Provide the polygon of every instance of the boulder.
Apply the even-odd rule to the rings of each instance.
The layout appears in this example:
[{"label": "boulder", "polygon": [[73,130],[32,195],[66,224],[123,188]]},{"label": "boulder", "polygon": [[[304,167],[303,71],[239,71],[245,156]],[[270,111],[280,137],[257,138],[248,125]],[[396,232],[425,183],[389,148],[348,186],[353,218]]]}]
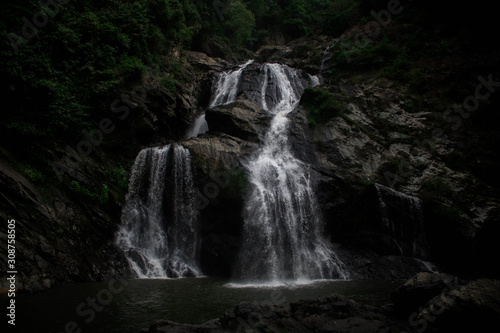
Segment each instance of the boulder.
[{"label": "boulder", "polygon": [[253,141],[257,142],[262,139],[271,121],[271,117],[268,112],[264,111],[258,104],[248,100],[241,95],[235,102],[229,105],[214,107],[206,111],[206,119],[211,132],[218,133],[223,133],[245,140]]},{"label": "boulder", "polygon": [[396,312],[406,315],[424,305],[430,300],[444,291],[456,288],[458,279],[453,275],[442,273],[421,272],[408,280],[394,291],[391,296]]},{"label": "boulder", "polygon": [[372,250],[382,255],[399,255],[422,258],[426,257],[425,227],[421,202],[418,198],[400,192],[379,184],[366,185],[366,187],[345,204],[337,206],[328,213],[334,216],[331,223],[327,223],[327,231],[332,234],[333,240],[343,244]]},{"label": "boulder", "polygon": [[150,326],[149,330],[143,330],[142,332],[156,333],[165,332],[183,332],[187,333],[202,332],[212,333],[223,332],[287,332],[291,333],[328,332],[345,333],[352,332],[375,333],[401,332],[407,330],[405,326],[389,318],[384,310],[374,307],[360,304],[343,296],[333,295],[332,296],[316,300],[299,301],[286,306],[242,302],[233,309],[227,311],[221,318],[198,325],[177,324],[169,321],[160,321]]},{"label": "boulder", "polygon": [[460,331],[471,332],[489,332],[498,330],[500,319],[500,280],[484,279],[478,279],[460,288],[446,291],[430,300],[424,308],[410,316],[409,321],[412,327],[417,329],[420,332],[424,331],[429,332],[456,332]]},{"label": "boulder", "polygon": [[213,276],[229,276],[238,253],[240,232],[243,222],[242,216],[244,192],[247,186],[247,182],[242,161],[247,156],[256,149],[256,144],[225,134],[219,134],[218,136],[204,135],[181,142],[185,147],[189,149],[193,157],[196,182],[195,186],[199,201],[199,207],[201,222],[200,236],[201,240],[201,250],[200,263],[202,271],[206,274]]}]

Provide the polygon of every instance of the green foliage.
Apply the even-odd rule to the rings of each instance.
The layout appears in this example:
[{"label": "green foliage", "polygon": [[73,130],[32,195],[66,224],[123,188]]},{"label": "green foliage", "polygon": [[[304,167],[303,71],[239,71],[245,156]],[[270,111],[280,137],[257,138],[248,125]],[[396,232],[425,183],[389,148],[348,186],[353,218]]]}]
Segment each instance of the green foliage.
[{"label": "green foliage", "polygon": [[423,191],[429,196],[437,198],[446,198],[448,199],[452,197],[454,193],[448,182],[443,178],[439,176],[435,176],[423,182],[422,187]]},{"label": "green foliage", "polygon": [[306,88],[301,99],[301,103],[308,111],[307,115],[309,124],[313,126],[319,123],[324,123],[328,120],[343,113],[344,108],[342,104],[335,96],[328,92],[319,88],[313,87],[315,88]]},{"label": "green foliage", "polygon": [[79,184],[79,182],[75,180],[71,182],[71,189],[76,193],[88,199],[90,199],[97,202],[101,204],[104,204],[108,202],[109,198],[109,189],[107,185],[103,184],[100,194],[92,191],[86,187]]},{"label": "green foliage", "polygon": [[351,54],[351,58],[353,63],[360,66],[381,67],[386,64],[393,62],[397,58],[401,51],[398,47],[384,40],[380,43],[373,43],[373,42],[362,48],[354,48],[354,53]]},{"label": "green foliage", "polygon": [[37,1],[27,1],[22,6],[9,0],[0,11],[0,33],[6,45],[0,52],[0,74],[5,82],[9,82],[9,90],[2,89],[2,98],[8,107],[1,115],[2,135],[15,136],[28,144],[49,137],[78,139],[77,135],[91,123],[102,119],[102,110],[106,101],[126,89],[148,68],[158,66],[160,58],[174,46],[190,44],[193,36],[200,28],[200,16],[192,2],[185,0],[93,1],[71,2],[59,6],[58,14],[49,17],[49,23],[38,30],[36,38],[27,39],[25,43],[17,46],[18,52],[10,44],[6,35],[12,33],[22,36],[22,23],[19,18],[30,17],[41,8]]},{"label": "green foliage", "polygon": [[237,168],[231,171],[229,183],[228,187],[228,191],[230,195],[234,197],[243,196],[248,191],[249,183],[247,176],[243,169]]},{"label": "green foliage", "polygon": [[290,35],[294,38],[309,34],[311,31],[309,26],[312,19],[310,15],[309,7],[307,1],[303,0],[291,0],[285,8],[284,13],[285,18],[283,22]]},{"label": "green foliage", "polygon": [[253,34],[255,26],[255,18],[253,13],[246,8],[245,4],[239,1],[236,1],[229,4],[227,10],[224,15],[225,20],[223,24],[226,34],[234,45],[239,46],[250,46],[253,41]]},{"label": "green foliage", "polygon": [[330,34],[334,36],[338,36],[360,20],[363,22],[362,18],[360,18],[360,11],[359,9],[360,5],[359,1],[347,0],[337,0],[333,1],[327,1],[328,5],[325,11],[325,22],[323,25],[324,29],[324,33]]},{"label": "green foliage", "polygon": [[434,200],[428,201],[430,207],[430,211],[434,219],[435,220],[439,221],[444,224],[449,225],[456,225],[462,218],[460,210],[458,208],[445,205],[441,202]]},{"label": "green foliage", "polygon": [[292,49],[292,56],[298,58],[303,57],[307,57],[308,53],[313,52],[313,47],[307,44],[300,44]]},{"label": "green foliage", "polygon": [[[412,66],[412,62],[406,53],[402,52],[398,53],[399,52],[393,52],[393,54],[388,54],[389,56],[393,56],[392,62],[381,70],[382,73],[385,77],[396,80],[402,77],[409,78],[411,66]],[[393,51],[395,50],[389,47],[387,47]]]},{"label": "green foliage", "polygon": [[118,185],[122,190],[126,191],[128,188],[128,173],[122,165],[120,164],[118,167],[111,170],[107,172],[109,178],[112,183]]},{"label": "green foliage", "polygon": [[[172,92],[184,78],[182,61],[178,61],[179,68],[171,61],[165,66],[165,56],[175,47],[205,51],[211,49],[212,55],[225,56],[231,60],[250,56],[249,48],[258,48],[270,38],[285,35],[286,39],[336,30],[329,24],[337,25],[340,20],[338,15],[353,18],[358,0],[295,0],[286,2],[275,0],[221,0],[216,2],[204,0],[147,0],[129,1],[113,0],[99,1],[95,0],[73,1],[59,6],[59,11],[49,18],[48,25],[37,29],[36,37],[27,39],[25,43],[12,47],[8,38],[9,34],[22,35],[22,17],[31,18],[41,7],[37,0],[18,2],[9,0],[0,8],[0,31],[5,47],[0,50],[1,76],[5,85],[0,93],[6,107],[0,116],[0,137],[9,144],[8,137],[17,137],[16,148],[22,150],[46,139],[77,143],[81,131],[102,119],[104,109],[109,108],[109,101],[136,83],[144,72],[166,72],[158,79]],[[312,54],[315,61],[320,62],[320,54]],[[299,52],[315,52],[304,49]]]},{"label": "green foliage", "polygon": [[140,59],[135,56],[130,57],[125,55],[121,57],[120,62],[120,66],[123,73],[130,76],[136,77],[145,72],[146,68],[146,67],[142,62]]},{"label": "green foliage", "polygon": [[463,170],[466,168],[467,164],[467,159],[466,154],[463,153],[455,150],[443,157],[443,159],[448,167],[449,167],[456,170]]},{"label": "green foliage", "polygon": [[35,183],[42,183],[45,181],[45,177],[41,171],[30,165],[26,164],[20,164],[19,166],[24,175],[32,182]]},{"label": "green foliage", "polygon": [[161,82],[163,86],[169,90],[169,91],[174,92],[176,91],[177,81],[174,76],[175,75],[170,75],[166,77],[161,79]]}]

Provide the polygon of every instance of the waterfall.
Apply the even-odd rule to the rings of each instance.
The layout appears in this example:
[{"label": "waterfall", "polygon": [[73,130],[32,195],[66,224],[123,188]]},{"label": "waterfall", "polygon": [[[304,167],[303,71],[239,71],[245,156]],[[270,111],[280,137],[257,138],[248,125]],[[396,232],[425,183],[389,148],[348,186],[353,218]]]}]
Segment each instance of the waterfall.
[{"label": "waterfall", "polygon": [[[308,80],[303,79],[300,72],[285,65],[273,64],[264,64],[259,68],[260,75],[253,77],[260,81],[255,86],[261,91],[253,91],[247,96],[257,102],[268,112],[274,116],[262,146],[246,164],[250,184],[244,212],[244,224],[242,242],[237,271],[238,278],[246,282],[272,283],[309,281],[317,279],[346,278],[348,274],[329,243],[322,235],[323,223],[318,203],[313,189],[309,168],[293,156],[288,140],[288,129],[289,121],[287,114],[296,108]],[[244,76],[244,66],[236,71],[222,74],[215,91],[225,98],[215,96],[213,106],[235,100],[237,94],[225,86],[229,77],[236,87]]]},{"label": "waterfall", "polygon": [[219,73],[217,83],[214,85],[215,89],[212,100],[210,104],[210,107],[221,105],[225,105],[234,102],[238,93],[240,84],[240,80],[243,70],[254,61],[250,59],[248,62],[240,66],[235,70],[227,72],[223,72]]},{"label": "waterfall", "polygon": [[311,84],[312,88],[313,87],[317,86],[321,84],[319,77],[315,75],[313,76],[309,74],[308,74]]},{"label": "waterfall", "polygon": [[203,115],[198,116],[192,126],[187,132],[185,136],[185,139],[189,139],[193,137],[197,137],[198,135],[206,133],[209,129],[208,124],[205,118],[205,113],[201,114]]},{"label": "waterfall", "polygon": [[198,213],[195,207],[195,194],[191,166],[191,157],[189,151],[180,145],[172,144],[161,148],[148,148],[140,151],[133,166],[126,202],[122,212],[122,218],[121,225],[117,234],[116,242],[124,252],[133,270],[139,278],[168,277],[194,277],[203,275],[197,267],[197,259],[199,250],[197,226],[198,220]]},{"label": "waterfall", "polygon": [[378,198],[382,221],[387,233],[391,236],[392,240],[402,255],[422,258],[426,257],[425,249],[424,224],[424,218],[421,200],[414,196],[410,196],[379,184],[375,184]]},{"label": "waterfall", "polygon": [[[321,83],[325,83],[326,81],[330,82],[329,78],[331,73],[331,70],[326,69],[325,63],[332,59],[332,52],[329,51],[331,47],[333,47],[338,41],[338,39],[334,39],[331,44],[326,47],[323,53],[320,67],[319,71],[319,75],[321,79]],[[329,80],[325,80],[325,76],[327,76]]]}]

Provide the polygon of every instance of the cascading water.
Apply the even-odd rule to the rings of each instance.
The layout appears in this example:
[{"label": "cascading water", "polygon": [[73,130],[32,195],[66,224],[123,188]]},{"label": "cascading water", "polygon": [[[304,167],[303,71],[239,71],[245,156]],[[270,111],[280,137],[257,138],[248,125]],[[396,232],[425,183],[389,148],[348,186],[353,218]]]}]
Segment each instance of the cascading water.
[{"label": "cascading water", "polygon": [[[304,80],[299,72],[285,65],[273,64],[264,64],[259,68],[258,83],[259,91],[253,91],[247,96],[258,103],[268,112],[273,115],[272,123],[265,137],[263,145],[246,165],[250,184],[244,215],[243,241],[237,271],[238,278],[246,282],[268,283],[305,282],[317,279],[347,278],[348,274],[344,269],[342,263],[322,234],[323,224],[317,200],[311,185],[311,179],[307,166],[293,156],[288,140],[288,130],[289,120],[286,115],[297,106],[301,95],[308,82]],[[227,104],[235,100],[240,83],[245,66],[236,71],[221,74],[212,106],[222,103]],[[230,76],[234,91],[225,84]]]},{"label": "cascading water", "polygon": [[[239,67],[235,70],[227,73],[222,71],[218,77],[218,81],[214,86],[217,90],[213,92],[213,96],[209,107],[228,104],[234,102],[238,91],[240,78],[242,72],[247,66],[253,62],[253,60],[249,60],[248,62]],[[187,132],[184,139],[188,139],[195,137],[208,131],[208,124],[205,118],[205,114],[204,113],[197,117],[191,128]]]},{"label": "cascading water", "polygon": [[399,250],[401,255],[422,258],[426,258],[425,244],[424,219],[421,200],[414,196],[410,196],[379,184],[375,184],[378,198],[382,221],[388,233]]},{"label": "cascading water", "polygon": [[326,47],[324,52],[323,53],[320,67],[319,72],[320,81],[323,83],[328,82],[326,81],[330,82],[330,77],[332,73],[332,71],[325,66],[326,63],[331,60],[333,53],[329,51],[333,46],[337,43],[338,39],[334,39],[331,44]]},{"label": "cascading water", "polygon": [[201,114],[203,115],[198,116],[192,126],[187,132],[185,136],[185,140],[189,139],[193,137],[197,137],[198,135],[206,133],[209,129],[208,124],[205,118],[205,114]]},{"label": "cascading water", "polygon": [[123,209],[121,226],[117,234],[117,244],[123,249],[132,269],[139,278],[194,277],[203,275],[197,267],[197,259],[199,250],[197,226],[198,220],[198,213],[195,207],[195,193],[191,168],[191,159],[189,151],[180,145],[172,144],[162,148],[148,148],[141,151],[136,158],[132,171],[126,202]]},{"label": "cascading water", "polygon": [[229,104],[235,101],[240,85],[240,79],[244,69],[249,65],[253,63],[253,60],[249,60],[248,62],[240,66],[235,70],[227,72],[221,72],[218,77],[218,80],[214,87],[216,88],[213,93],[213,97],[210,104],[210,107]]}]

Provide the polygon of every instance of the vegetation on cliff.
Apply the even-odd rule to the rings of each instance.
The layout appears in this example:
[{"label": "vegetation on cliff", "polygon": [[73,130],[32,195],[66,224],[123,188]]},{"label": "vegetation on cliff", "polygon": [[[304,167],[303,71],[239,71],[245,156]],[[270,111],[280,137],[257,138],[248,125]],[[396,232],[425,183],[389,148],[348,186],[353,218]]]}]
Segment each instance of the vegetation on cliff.
[{"label": "vegetation on cliff", "polygon": [[[477,202],[487,196],[498,197],[499,178],[497,171],[500,164],[495,148],[500,141],[498,134],[498,94],[491,94],[470,117],[461,117],[460,125],[443,119],[443,112],[473,93],[480,76],[498,80],[498,47],[492,38],[494,12],[482,12],[479,3],[466,0],[454,2],[452,10],[447,4],[430,1],[390,0],[193,0],[156,0],[8,1],[0,6],[0,63],[2,111],[0,115],[0,162],[6,162],[9,177],[12,169],[27,178],[14,184],[8,176],[0,179],[5,200],[0,202],[0,213],[17,210],[27,222],[38,221],[36,233],[48,235],[54,247],[65,247],[64,255],[71,253],[70,243],[76,240],[79,248],[111,239],[127,187],[128,172],[139,147],[178,140],[199,106],[206,104],[206,93],[200,89],[200,76],[212,67],[200,57],[195,65],[187,51],[197,51],[235,63],[251,57],[265,45],[284,45],[293,40],[300,39],[292,48],[296,66],[313,75],[326,63],[329,70],[325,85],[306,90],[301,104],[309,111],[308,125],[323,125],[337,116],[384,147],[432,138],[432,133],[405,130],[405,125],[394,125],[382,118],[377,109],[371,127],[349,117],[349,103],[360,96],[337,88],[376,82],[397,92],[405,100],[404,111],[416,113],[426,111],[433,129],[442,127],[455,143],[451,152],[434,152],[433,159],[443,161],[450,169],[469,173],[495,188],[485,195],[477,193]],[[422,186],[422,197],[431,202],[430,209],[437,220],[456,221],[462,212],[455,207],[459,201],[445,175],[433,175]],[[228,191],[240,197],[247,187],[243,174],[238,174]],[[95,143],[90,158],[74,150],[83,139]],[[399,158],[387,162],[387,170],[397,174],[405,159]],[[131,98],[132,92],[140,93],[146,84],[153,89],[147,91],[147,101]],[[116,131],[102,142],[96,129],[106,135],[117,122]],[[32,192],[20,189],[46,188],[29,199]],[[414,169],[423,173],[424,165],[414,164]],[[101,270],[107,264],[99,258],[87,265],[100,261]],[[89,241],[88,234],[104,234]],[[332,57],[325,61],[327,47]],[[394,132],[407,134],[390,138]],[[357,171],[361,166],[347,165]],[[78,280],[73,276],[60,280]],[[99,273],[88,273],[95,278]]]}]

